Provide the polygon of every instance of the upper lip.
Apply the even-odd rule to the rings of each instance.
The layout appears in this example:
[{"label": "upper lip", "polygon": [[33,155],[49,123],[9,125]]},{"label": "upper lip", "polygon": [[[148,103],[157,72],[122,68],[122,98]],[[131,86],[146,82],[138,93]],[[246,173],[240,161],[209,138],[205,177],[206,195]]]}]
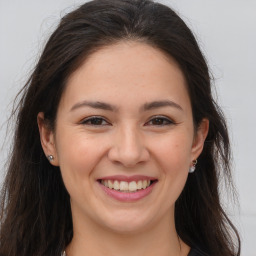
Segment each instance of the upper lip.
[{"label": "upper lip", "polygon": [[157,180],[155,177],[148,176],[142,175],[124,176],[126,175],[115,175],[111,176],[107,176],[99,178],[98,180],[111,180],[124,181],[129,182],[133,181],[148,180],[152,181]]}]

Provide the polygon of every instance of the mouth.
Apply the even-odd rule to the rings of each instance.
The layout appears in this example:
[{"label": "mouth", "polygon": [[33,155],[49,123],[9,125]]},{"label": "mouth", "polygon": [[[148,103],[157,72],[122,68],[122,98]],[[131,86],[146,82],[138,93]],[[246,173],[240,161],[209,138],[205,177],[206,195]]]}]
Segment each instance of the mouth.
[{"label": "mouth", "polygon": [[112,190],[124,193],[134,193],[145,190],[157,182],[157,179],[145,179],[126,181],[127,180],[109,179],[98,179],[100,180],[96,180],[105,187]]}]

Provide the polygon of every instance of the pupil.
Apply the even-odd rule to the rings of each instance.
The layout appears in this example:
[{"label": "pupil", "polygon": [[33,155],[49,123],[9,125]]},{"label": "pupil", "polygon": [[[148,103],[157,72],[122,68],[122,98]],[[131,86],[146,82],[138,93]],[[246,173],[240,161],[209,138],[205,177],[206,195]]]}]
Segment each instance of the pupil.
[{"label": "pupil", "polygon": [[100,125],[102,122],[103,121],[99,118],[94,118],[93,120],[92,118],[92,123],[95,125]]},{"label": "pupil", "polygon": [[159,118],[156,118],[153,123],[156,124],[160,125],[159,124],[161,125],[163,122],[163,120]]}]

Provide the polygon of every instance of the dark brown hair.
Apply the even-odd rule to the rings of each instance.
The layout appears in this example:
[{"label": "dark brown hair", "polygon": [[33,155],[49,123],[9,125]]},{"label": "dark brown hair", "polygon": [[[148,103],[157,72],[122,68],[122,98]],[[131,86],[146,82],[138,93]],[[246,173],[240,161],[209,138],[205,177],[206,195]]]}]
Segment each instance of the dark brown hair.
[{"label": "dark brown hair", "polygon": [[45,117],[53,129],[59,102],[67,80],[71,74],[89,55],[105,46],[124,40],[131,40],[145,43],[160,50],[175,59],[179,65],[187,81],[187,87],[191,100],[195,129],[205,117],[210,120],[209,134],[206,139],[204,150],[198,160],[197,169],[195,173],[189,175],[185,188],[176,203],[175,212],[175,218],[177,233],[191,247],[200,245],[201,249],[210,255],[227,256],[240,255],[240,246],[239,235],[222,208],[219,195],[219,186],[220,178],[227,178],[227,184],[231,184],[230,159],[230,148],[228,135],[224,117],[212,97],[211,88],[211,81],[207,64],[191,31],[177,14],[168,7],[150,0],[94,0],[83,5],[76,10],[63,17],[59,25],[48,41],[35,69],[28,81],[19,94],[20,100],[13,114],[16,118],[14,141],[4,185],[2,191],[1,215],[0,256],[25,256],[60,255],[62,251],[71,241],[73,233],[69,196],[64,186],[59,168],[51,165],[46,158],[42,149],[37,124],[37,116],[38,112],[44,112]]}]

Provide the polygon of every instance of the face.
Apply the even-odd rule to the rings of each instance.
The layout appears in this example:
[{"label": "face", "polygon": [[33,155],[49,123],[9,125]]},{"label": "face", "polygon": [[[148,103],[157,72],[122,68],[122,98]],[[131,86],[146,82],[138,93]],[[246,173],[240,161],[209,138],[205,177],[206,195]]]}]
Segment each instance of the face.
[{"label": "face", "polygon": [[194,130],[191,106],[184,77],[176,62],[158,50],[145,44],[132,42],[122,42],[106,47],[91,55],[78,70],[73,73],[69,79],[58,108],[55,133],[48,131],[40,121],[44,115],[39,113],[39,125],[42,144],[46,154],[51,154],[55,157],[51,164],[59,165],[66,188],[70,195],[73,220],[77,225],[82,221],[89,225],[93,224],[119,232],[135,232],[152,227],[158,224],[174,215],[174,205],[185,184],[192,161],[200,154],[207,131],[207,122],[204,121],[198,131]]}]

